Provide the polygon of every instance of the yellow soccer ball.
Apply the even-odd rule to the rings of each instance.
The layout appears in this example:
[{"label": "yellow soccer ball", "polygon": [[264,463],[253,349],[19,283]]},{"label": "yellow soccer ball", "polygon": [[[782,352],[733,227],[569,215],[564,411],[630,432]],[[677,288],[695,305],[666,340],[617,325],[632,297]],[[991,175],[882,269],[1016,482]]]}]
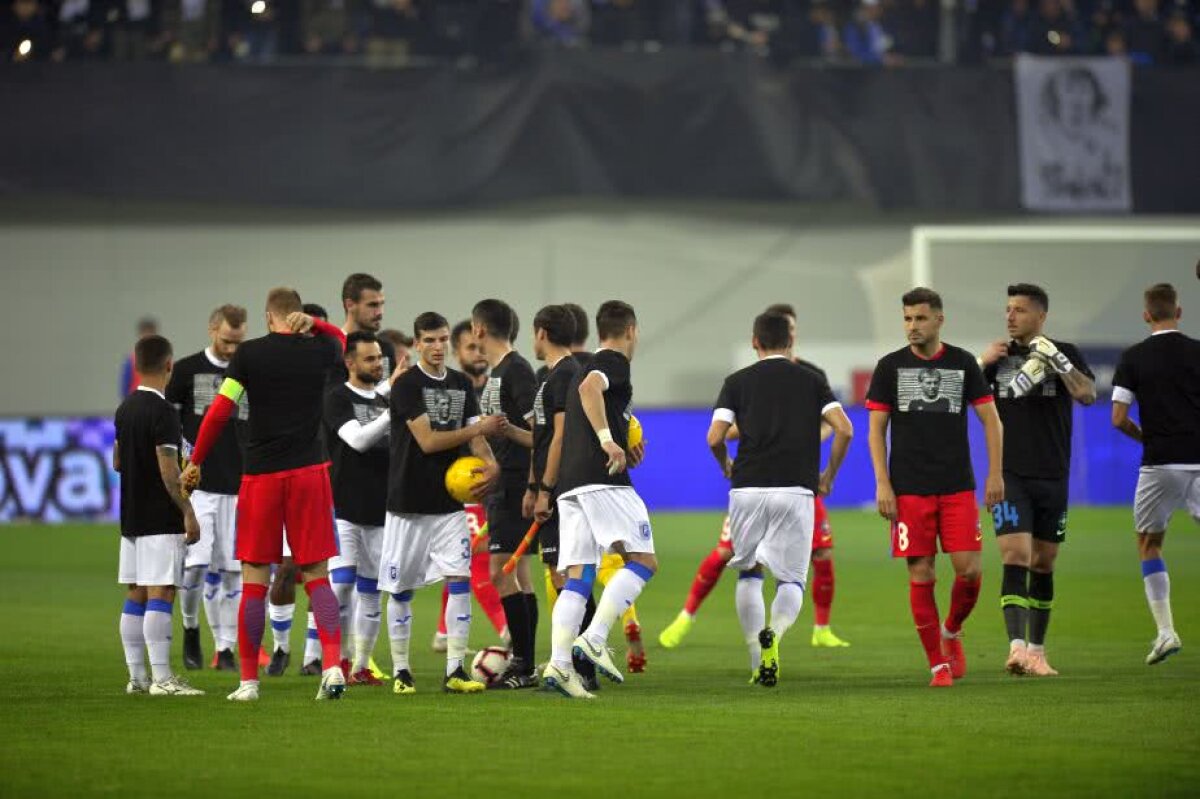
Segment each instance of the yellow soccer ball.
[{"label": "yellow soccer ball", "polygon": [[640,422],[636,416],[631,415],[628,422],[627,445],[627,449],[632,449],[638,446],[643,440],[643,430]]},{"label": "yellow soccer ball", "polygon": [[455,500],[464,504],[469,504],[476,501],[470,492],[474,485],[482,479],[482,473],[474,470],[482,470],[485,466],[484,460],[474,456],[463,456],[455,460],[446,471],[444,481],[447,491]]}]

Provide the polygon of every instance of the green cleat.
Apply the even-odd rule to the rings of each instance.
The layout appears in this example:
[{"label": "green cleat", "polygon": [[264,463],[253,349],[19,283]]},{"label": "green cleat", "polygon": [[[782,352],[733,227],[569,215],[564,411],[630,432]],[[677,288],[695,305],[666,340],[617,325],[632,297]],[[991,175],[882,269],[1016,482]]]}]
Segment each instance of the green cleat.
[{"label": "green cleat", "polygon": [[694,617],[685,611],[681,611],[674,621],[660,633],[659,642],[664,648],[671,649],[679,646],[690,630],[694,623]]},{"label": "green cleat", "polygon": [[846,642],[835,635],[829,627],[822,627],[814,626],[812,635],[811,644],[814,647],[838,648],[843,647],[849,647],[850,643]]},{"label": "green cleat", "polygon": [[764,687],[775,687],[778,681],[779,671],[779,662],[778,637],[772,629],[768,627],[759,632],[759,642],[762,650],[761,661],[758,671],[758,683]]}]

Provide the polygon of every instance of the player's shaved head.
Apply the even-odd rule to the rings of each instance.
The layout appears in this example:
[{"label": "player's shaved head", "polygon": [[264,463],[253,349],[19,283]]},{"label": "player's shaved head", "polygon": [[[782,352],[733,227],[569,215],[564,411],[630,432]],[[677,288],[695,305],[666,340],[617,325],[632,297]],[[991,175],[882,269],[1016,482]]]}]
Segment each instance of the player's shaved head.
[{"label": "player's shaved head", "polygon": [[598,338],[602,341],[622,338],[630,328],[635,327],[637,323],[636,315],[632,306],[620,300],[610,300],[602,304],[597,313],[596,322]]},{"label": "player's shaved head", "polygon": [[588,315],[584,308],[577,304],[573,303],[565,303],[561,306],[569,311],[574,319],[575,326],[574,339],[571,343],[572,346],[582,346],[586,344],[590,331]]},{"label": "player's shaved head", "polygon": [[166,372],[173,355],[173,349],[169,340],[162,336],[156,334],[146,336],[138,340],[135,345],[134,352],[135,367],[138,373],[145,375],[160,375]]},{"label": "player's shaved head", "polygon": [[295,289],[288,287],[277,287],[270,290],[267,298],[266,309],[268,313],[281,319],[292,313],[302,311],[303,304],[299,294]]},{"label": "player's shaved head", "polygon": [[1178,293],[1171,283],[1159,283],[1151,286],[1145,290],[1144,295],[1145,310],[1150,322],[1169,321],[1178,318]]}]

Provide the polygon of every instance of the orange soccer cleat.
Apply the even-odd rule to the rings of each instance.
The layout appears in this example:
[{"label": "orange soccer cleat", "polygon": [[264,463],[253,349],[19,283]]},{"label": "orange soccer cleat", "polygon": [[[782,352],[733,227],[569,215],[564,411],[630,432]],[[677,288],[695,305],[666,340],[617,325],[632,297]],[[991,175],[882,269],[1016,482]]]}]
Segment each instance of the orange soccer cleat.
[{"label": "orange soccer cleat", "polygon": [[942,644],[943,652],[948,661],[951,674],[954,679],[961,679],[966,675],[967,671],[966,659],[961,640],[959,637],[948,638],[943,635]]},{"label": "orange soccer cleat", "polygon": [[946,663],[942,663],[932,669],[932,678],[930,683],[930,687],[952,687],[954,683],[950,665]]},{"label": "orange soccer cleat", "polygon": [[631,621],[625,626],[624,631],[628,646],[627,659],[627,668],[630,673],[644,673],[647,661],[641,637],[641,629],[639,624]]},{"label": "orange soccer cleat", "polygon": [[385,683],[374,675],[369,668],[363,668],[351,675],[347,681],[349,685],[356,686],[360,686],[358,685],[377,687],[383,686]]},{"label": "orange soccer cleat", "polygon": [[1047,677],[1058,676],[1058,672],[1050,666],[1046,660],[1044,652],[1029,652],[1025,664],[1025,670],[1027,674],[1037,677]]}]

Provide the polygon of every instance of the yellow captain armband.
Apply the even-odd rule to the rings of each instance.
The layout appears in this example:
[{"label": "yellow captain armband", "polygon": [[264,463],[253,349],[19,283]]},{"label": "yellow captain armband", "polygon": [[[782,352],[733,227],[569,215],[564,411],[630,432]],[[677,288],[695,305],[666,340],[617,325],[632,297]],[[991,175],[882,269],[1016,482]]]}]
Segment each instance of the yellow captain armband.
[{"label": "yellow captain armband", "polygon": [[236,404],[239,402],[244,392],[244,387],[237,381],[231,378],[226,377],[222,383],[219,392],[220,395],[225,397]]}]

